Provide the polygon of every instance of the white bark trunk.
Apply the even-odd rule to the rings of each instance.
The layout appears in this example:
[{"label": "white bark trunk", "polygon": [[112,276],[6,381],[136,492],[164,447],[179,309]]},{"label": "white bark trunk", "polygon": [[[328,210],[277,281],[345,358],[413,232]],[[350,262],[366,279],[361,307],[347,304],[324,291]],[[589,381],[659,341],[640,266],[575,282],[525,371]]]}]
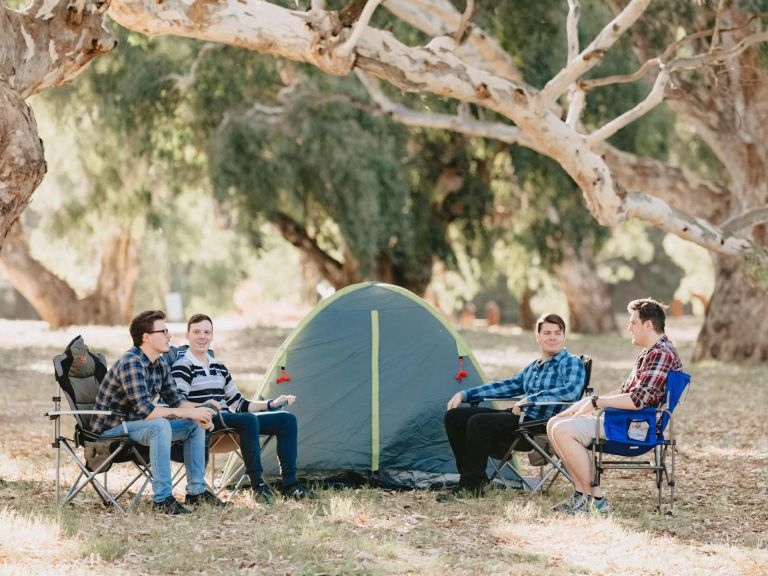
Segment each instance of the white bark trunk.
[{"label": "white bark trunk", "polygon": [[31,110],[23,100],[42,90],[65,83],[75,77],[91,59],[112,49],[116,42],[103,24],[106,2],[85,0],[74,5],[68,0],[36,0],[22,12],[10,10],[0,2],[0,248],[10,227],[26,206],[46,171],[42,142],[37,133],[37,127]]}]

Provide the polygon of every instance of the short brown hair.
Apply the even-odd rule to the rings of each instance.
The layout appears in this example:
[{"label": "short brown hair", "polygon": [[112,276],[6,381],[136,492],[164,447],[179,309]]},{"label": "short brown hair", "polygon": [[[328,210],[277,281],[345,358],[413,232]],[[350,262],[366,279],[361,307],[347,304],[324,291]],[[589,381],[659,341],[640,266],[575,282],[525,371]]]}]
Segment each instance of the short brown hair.
[{"label": "short brown hair", "polygon": [[189,319],[187,323],[187,331],[189,331],[191,325],[197,323],[204,321],[210,322],[213,328],[213,323],[211,318],[207,315],[203,314],[193,314]]},{"label": "short brown hair", "polygon": [[627,307],[627,311],[631,314],[632,312],[637,311],[641,322],[651,321],[655,332],[658,334],[663,334],[665,330],[665,310],[667,306],[650,298],[637,299],[630,302]]},{"label": "short brown hair", "polygon": [[565,334],[566,330],[565,320],[560,316],[554,313],[550,313],[541,316],[537,319],[536,324],[536,329],[537,333],[541,333],[541,328],[544,323],[556,324]]},{"label": "short brown hair", "polygon": [[153,310],[149,311],[145,311],[134,317],[130,324],[129,330],[134,346],[139,347],[142,345],[143,339],[143,334],[151,332],[154,326],[154,322],[158,320],[165,320],[166,316],[164,312],[160,310]]}]

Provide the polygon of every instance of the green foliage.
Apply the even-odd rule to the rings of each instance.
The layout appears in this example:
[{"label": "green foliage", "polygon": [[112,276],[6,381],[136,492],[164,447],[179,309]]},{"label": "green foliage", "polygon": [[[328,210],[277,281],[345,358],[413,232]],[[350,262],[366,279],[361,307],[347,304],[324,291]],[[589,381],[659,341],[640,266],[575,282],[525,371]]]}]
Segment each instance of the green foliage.
[{"label": "green foliage", "polygon": [[[212,177],[218,196],[257,246],[260,241],[259,224],[265,219],[276,223],[286,216],[314,235],[323,250],[342,261],[347,251],[357,260],[363,277],[377,277],[383,263],[390,263],[397,283],[423,290],[430,278],[433,255],[451,262],[452,251],[446,237],[446,226],[455,220],[471,240],[481,236],[480,222],[491,199],[487,183],[483,182],[482,161],[465,139],[456,135],[422,130],[410,131],[355,106],[361,88],[347,80],[306,78],[282,103],[282,109],[277,113],[252,112],[227,118],[212,140],[210,152]],[[460,180],[458,188],[447,193],[441,189],[441,178],[454,176]]]}]

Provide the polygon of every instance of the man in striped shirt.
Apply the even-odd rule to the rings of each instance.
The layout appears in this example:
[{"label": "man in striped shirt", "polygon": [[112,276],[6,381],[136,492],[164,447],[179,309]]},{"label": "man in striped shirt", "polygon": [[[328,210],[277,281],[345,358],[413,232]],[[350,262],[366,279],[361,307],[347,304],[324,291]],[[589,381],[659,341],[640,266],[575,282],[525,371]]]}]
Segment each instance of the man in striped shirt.
[{"label": "man in striped shirt", "polygon": [[298,483],[296,472],[297,446],[297,424],[295,416],[289,412],[277,411],[280,407],[293,404],[296,398],[292,395],[282,395],[272,400],[258,401],[247,401],[239,391],[226,366],[209,351],[213,338],[213,327],[211,318],[203,314],[196,314],[189,319],[187,328],[188,350],[173,363],[172,373],[181,396],[193,403],[213,405],[220,410],[221,417],[214,418],[214,430],[221,429],[223,424],[236,430],[239,436],[243,457],[255,499],[271,504],[275,496],[264,481],[260,453],[260,434],[276,436],[278,457],[281,469],[283,494],[296,499],[312,496],[309,490]]},{"label": "man in striped shirt", "polygon": [[[529,401],[537,402],[576,402],[584,388],[585,370],[583,362],[577,357],[569,353],[565,347],[566,330],[564,320],[556,314],[549,314],[538,318],[536,340],[539,345],[541,356],[510,379],[490,383],[458,392],[449,400],[444,420],[446,430],[461,477],[458,488],[451,493],[438,495],[438,501],[445,501],[453,498],[460,492],[472,495],[481,495],[488,480],[486,473],[488,456],[503,457],[513,440],[520,421],[521,405]],[[460,403],[486,399],[499,399],[523,396],[511,410],[499,410],[481,407],[460,407]],[[550,418],[564,406],[549,405],[528,407],[524,421]]]},{"label": "man in striped shirt", "polygon": [[627,309],[630,316],[628,330],[632,336],[632,343],[643,349],[636,359],[632,371],[619,390],[604,395],[587,397],[548,422],[548,435],[557,453],[573,477],[575,490],[570,499],[558,506],[557,510],[569,513],[592,510],[601,513],[609,513],[609,508],[601,487],[591,487],[592,475],[591,461],[587,448],[599,432],[601,438],[606,438],[603,424],[598,432],[594,411],[598,409],[613,408],[628,410],[638,410],[648,406],[657,407],[663,402],[668,371],[682,370],[682,363],[674,346],[665,334],[665,320],[664,305],[650,298],[631,301]]}]

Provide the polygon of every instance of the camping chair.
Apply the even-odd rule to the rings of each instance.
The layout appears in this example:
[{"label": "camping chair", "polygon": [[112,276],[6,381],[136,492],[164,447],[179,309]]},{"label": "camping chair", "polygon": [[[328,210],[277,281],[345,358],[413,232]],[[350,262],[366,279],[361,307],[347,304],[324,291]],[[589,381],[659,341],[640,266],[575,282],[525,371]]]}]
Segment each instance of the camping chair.
[{"label": "camping chair", "polygon": [[[497,462],[493,458],[489,459],[493,472],[489,480],[496,480],[506,487],[517,487],[517,481],[523,489],[533,492],[544,490],[554,482],[559,474],[563,474],[567,479],[572,480],[569,475],[552,449],[547,436],[547,425],[548,419],[533,420],[524,422],[524,416],[527,409],[534,406],[557,405],[572,405],[574,402],[539,402],[531,401],[521,405],[520,423],[514,439],[503,458]],[[539,468],[539,479],[523,476],[516,467],[516,455],[520,452],[527,452],[530,464]],[[592,390],[589,386],[592,368],[592,359],[587,355],[580,356],[585,368],[585,378],[579,398],[583,398],[586,394],[591,394]],[[512,476],[515,483],[510,482],[505,470]]]},{"label": "camping chair", "polygon": [[[93,415],[112,413],[93,409],[98,388],[107,371],[104,355],[91,353],[79,335],[68,344],[64,354],[54,357],[55,376],[58,387],[57,395],[53,396],[54,409],[43,414],[53,421],[53,447],[57,449],[56,460],[56,505],[60,503],[60,488],[61,454],[63,448],[79,469],[79,474],[64,498],[63,504],[67,504],[90,483],[105,506],[112,505],[125,513],[135,506],[152,477],[146,449],[130,441],[127,435],[105,439],[91,431],[90,420]],[[113,463],[130,463],[137,468],[138,472],[129,483],[125,485],[119,493],[113,495],[108,489],[107,475]],[[72,439],[64,436],[61,430],[61,417],[72,415],[76,421]],[[117,500],[140,479],[144,479],[141,486],[127,507],[120,504]],[[69,410],[61,410],[62,394],[69,405]],[[78,454],[79,448],[83,448],[83,458]],[[100,474],[104,475],[101,483],[96,477]]]},{"label": "camping chair", "polygon": [[[649,407],[638,410],[625,410],[608,408],[598,412],[596,435],[597,438],[601,419],[604,423],[606,440],[596,439],[590,446],[594,465],[593,486],[599,486],[602,472],[607,469],[640,469],[654,472],[658,494],[657,509],[661,510],[663,501],[662,494],[664,479],[670,488],[670,500],[669,513],[673,513],[675,481],[675,443],[672,413],[682,398],[690,381],[690,375],[680,371],[669,371],[667,378],[664,404],[657,408]],[[603,460],[604,454],[633,458],[648,453],[653,452],[653,461],[623,460]],[[667,466],[667,452],[671,452],[670,465]]]}]

